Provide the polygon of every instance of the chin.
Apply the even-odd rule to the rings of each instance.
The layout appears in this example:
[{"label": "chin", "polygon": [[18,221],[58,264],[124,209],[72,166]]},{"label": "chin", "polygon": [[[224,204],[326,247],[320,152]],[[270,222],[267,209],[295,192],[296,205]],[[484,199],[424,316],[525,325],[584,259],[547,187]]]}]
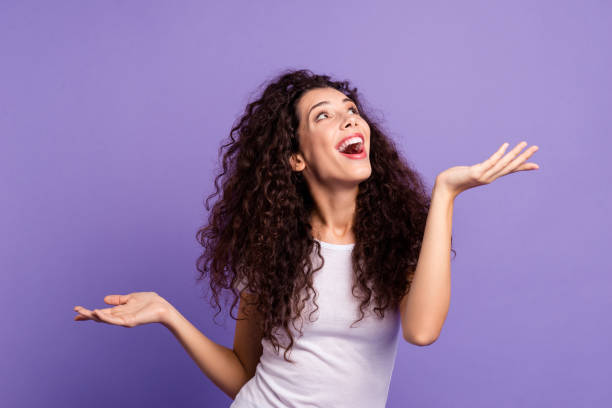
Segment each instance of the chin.
[{"label": "chin", "polygon": [[358,181],[361,183],[362,182],[367,180],[371,177],[372,173],[372,171],[371,167],[368,162],[368,168],[367,172],[363,172],[365,173],[360,177]]}]

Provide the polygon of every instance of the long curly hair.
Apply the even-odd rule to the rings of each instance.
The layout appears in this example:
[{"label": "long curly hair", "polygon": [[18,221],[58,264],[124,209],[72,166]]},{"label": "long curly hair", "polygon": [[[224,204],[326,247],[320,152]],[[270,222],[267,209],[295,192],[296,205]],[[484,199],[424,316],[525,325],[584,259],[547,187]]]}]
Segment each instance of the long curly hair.
[{"label": "long curly hair", "polygon": [[[402,296],[409,291],[420,250],[431,198],[420,175],[400,155],[392,140],[383,133],[382,126],[370,116],[357,91],[348,81],[336,81],[325,75],[317,75],[308,70],[285,70],[268,83],[260,97],[246,106],[244,113],[231,129],[228,141],[220,146],[219,155],[223,154],[222,169],[215,178],[215,191],[205,201],[205,207],[209,211],[208,224],[198,230],[196,237],[205,250],[196,261],[200,281],[208,278],[212,294],[211,305],[221,311],[220,294],[224,288],[234,294],[229,314],[234,320],[233,311],[240,299],[239,284],[244,283],[244,289],[255,295],[253,304],[260,315],[260,330],[277,352],[281,347],[277,328],[285,331],[289,344],[283,346],[285,361],[294,341],[289,325],[295,323],[313,293],[317,310],[313,276],[324,264],[314,269],[311,257],[313,249],[323,263],[320,243],[313,238],[310,216],[314,202],[302,173],[292,170],[289,157],[300,150],[297,134],[299,123],[297,104],[303,94],[310,89],[332,87],[354,100],[361,117],[369,124],[371,133],[369,158],[372,170],[370,177],[359,184],[353,227],[356,242],[350,255],[355,277],[351,293],[360,300],[358,322],[364,318],[366,308],[371,307],[381,319],[388,308],[398,308]],[[220,193],[222,188],[222,195],[210,209],[209,200]]]}]

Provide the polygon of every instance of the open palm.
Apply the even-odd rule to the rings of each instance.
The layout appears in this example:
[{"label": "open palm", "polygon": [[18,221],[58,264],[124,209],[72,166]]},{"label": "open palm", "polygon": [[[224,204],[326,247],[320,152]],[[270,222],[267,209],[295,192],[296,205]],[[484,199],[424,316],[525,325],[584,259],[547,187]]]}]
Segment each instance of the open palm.
[{"label": "open palm", "polygon": [[502,176],[520,171],[535,170],[540,167],[535,163],[525,161],[538,150],[538,146],[532,146],[519,155],[519,153],[528,143],[524,141],[520,143],[504,156],[508,144],[504,143],[500,148],[485,161],[469,166],[455,166],[444,171],[438,175],[437,181],[443,187],[452,192],[455,196],[468,189],[478,186],[488,184]]},{"label": "open palm", "polygon": [[105,303],[115,305],[114,307],[90,310],[80,306],[75,306],[74,310],[79,314],[73,319],[77,321],[89,320],[127,327],[134,327],[140,325],[159,322],[163,324],[163,319],[170,305],[166,300],[154,292],[134,292],[127,295],[109,295],[104,298]]}]

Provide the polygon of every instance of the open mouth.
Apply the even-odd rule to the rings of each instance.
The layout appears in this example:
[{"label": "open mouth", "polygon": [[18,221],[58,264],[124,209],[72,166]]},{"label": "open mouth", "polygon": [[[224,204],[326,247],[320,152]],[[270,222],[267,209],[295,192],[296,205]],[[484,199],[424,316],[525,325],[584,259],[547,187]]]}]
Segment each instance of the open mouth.
[{"label": "open mouth", "polygon": [[360,141],[359,143],[355,143],[350,145],[343,150],[340,151],[341,153],[346,154],[358,154],[362,153],[364,148],[362,143]]},{"label": "open mouth", "polygon": [[364,146],[363,139],[358,136],[354,136],[356,137],[351,137],[345,140],[337,149],[340,153],[347,154],[359,154],[364,152]]}]

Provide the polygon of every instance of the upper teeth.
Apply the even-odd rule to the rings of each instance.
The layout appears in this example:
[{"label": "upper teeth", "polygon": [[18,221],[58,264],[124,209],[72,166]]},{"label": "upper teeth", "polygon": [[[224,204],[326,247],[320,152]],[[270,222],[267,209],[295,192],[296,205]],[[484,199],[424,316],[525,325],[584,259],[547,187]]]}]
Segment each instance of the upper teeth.
[{"label": "upper teeth", "polygon": [[345,150],[350,144],[357,143],[361,143],[362,141],[362,139],[360,137],[356,136],[357,137],[352,137],[346,140],[339,146],[338,150],[341,151]]}]

